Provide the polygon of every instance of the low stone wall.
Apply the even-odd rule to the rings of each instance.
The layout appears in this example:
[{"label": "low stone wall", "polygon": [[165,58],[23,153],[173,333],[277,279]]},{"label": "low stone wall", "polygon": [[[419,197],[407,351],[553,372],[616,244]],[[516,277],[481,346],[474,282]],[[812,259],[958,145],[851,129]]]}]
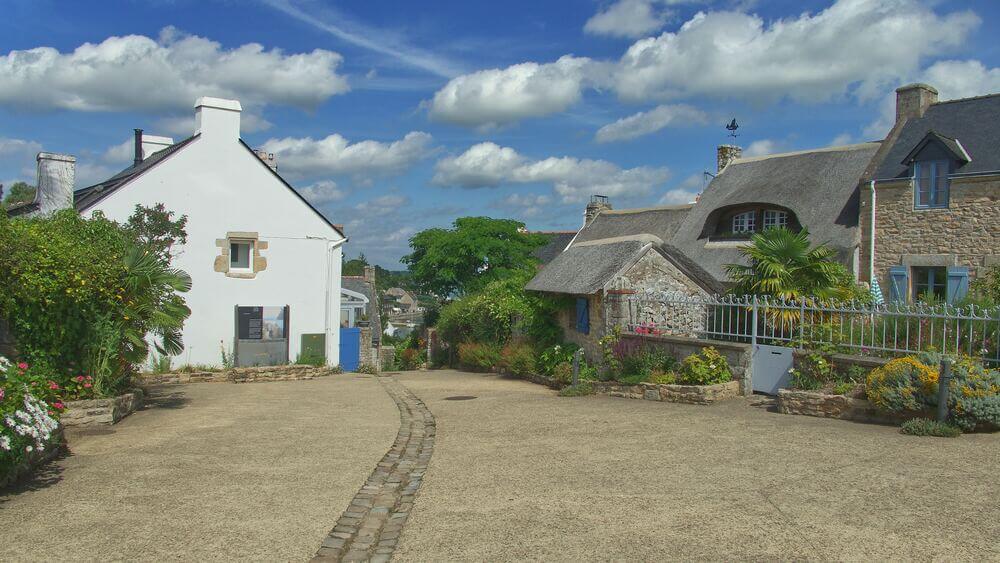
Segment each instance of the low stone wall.
[{"label": "low stone wall", "polygon": [[643,383],[632,385],[615,382],[590,382],[596,392],[608,394],[617,397],[679,403],[707,405],[718,401],[740,397],[740,381],[733,381],[719,384],[702,386],[694,385],[661,384]]},{"label": "low stone wall", "polygon": [[144,393],[139,389],[135,389],[130,392],[116,397],[111,398],[71,401],[66,402],[66,410],[61,416],[60,422],[64,426],[86,426],[100,424],[115,424],[141,407]]},{"label": "low stone wall", "polygon": [[751,378],[752,364],[752,347],[748,344],[662,335],[658,336],[629,334],[623,334],[622,339],[640,341],[646,345],[664,351],[680,361],[688,356],[696,354],[709,347],[715,348],[727,361],[730,367],[734,380],[739,382],[740,393],[749,396],[752,392]]},{"label": "low stone wall", "polygon": [[778,394],[777,405],[779,412],[786,414],[791,414],[883,424],[899,424],[911,418],[920,417],[933,419],[935,415],[931,411],[907,413],[887,413],[878,409],[868,400],[808,391],[781,389]]},{"label": "low stone wall", "polygon": [[33,473],[39,466],[43,465],[56,458],[64,452],[66,445],[62,425],[53,432],[49,442],[45,449],[41,451],[35,450],[29,453],[22,462],[4,474],[0,475],[0,491]]},{"label": "low stone wall", "polygon": [[534,383],[544,385],[557,390],[561,389],[567,385],[565,385],[555,380],[554,378],[538,374],[530,374],[522,378]]},{"label": "low stone wall", "polygon": [[173,372],[162,374],[139,374],[138,379],[145,384],[223,383],[228,382],[241,383],[275,381],[307,380],[334,374],[335,370],[325,366],[293,365],[245,367],[214,371],[182,372]]}]

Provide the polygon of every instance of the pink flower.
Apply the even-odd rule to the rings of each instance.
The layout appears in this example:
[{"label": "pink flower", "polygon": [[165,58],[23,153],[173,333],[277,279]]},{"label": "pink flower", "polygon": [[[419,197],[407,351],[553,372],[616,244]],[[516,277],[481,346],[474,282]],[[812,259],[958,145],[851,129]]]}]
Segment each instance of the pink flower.
[{"label": "pink flower", "polygon": [[90,375],[86,376],[86,380],[88,381],[92,381],[93,380],[92,376],[88,376]]},{"label": "pink flower", "polygon": [[21,362],[17,364],[17,367],[21,370],[25,370],[29,368],[28,364],[24,362]]},{"label": "pink flower", "polygon": [[53,407],[59,410],[61,410],[65,408],[65,406],[62,402],[58,401],[57,401],[53,403]]},{"label": "pink flower", "polygon": [[88,383],[83,384],[84,388],[91,388],[92,386],[92,384]]},{"label": "pink flower", "polygon": [[0,400],[4,400],[3,399],[5,395],[5,390],[4,388],[0,388]]},{"label": "pink flower", "polygon": [[57,390],[60,388],[58,384],[52,381],[50,381],[49,384],[49,388],[52,390]]},{"label": "pink flower", "polygon": [[84,376],[82,375],[80,375],[75,378],[77,382],[81,382],[84,381]]}]

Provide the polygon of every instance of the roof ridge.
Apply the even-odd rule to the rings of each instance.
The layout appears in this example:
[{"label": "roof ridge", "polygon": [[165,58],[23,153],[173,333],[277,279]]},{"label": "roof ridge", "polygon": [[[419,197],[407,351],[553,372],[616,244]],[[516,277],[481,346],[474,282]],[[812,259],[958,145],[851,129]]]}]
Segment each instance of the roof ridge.
[{"label": "roof ridge", "polygon": [[602,210],[597,217],[604,215],[618,215],[634,213],[638,213],[652,211],[683,210],[691,209],[695,205],[691,202],[686,204],[676,204],[660,206],[654,206],[642,208],[638,208],[617,210]]},{"label": "roof ridge", "polygon": [[842,145],[795,151],[765,155],[747,157],[734,160],[729,164],[737,164],[751,162],[756,162],[769,159],[803,155],[816,153],[839,152],[845,152],[867,148],[879,145],[882,141],[872,141],[847,145]]},{"label": "roof ridge", "polygon": [[994,93],[976,96],[946,100],[935,102],[930,105],[934,106],[954,103],[958,103],[978,100],[995,97],[1000,97],[1000,92],[996,92],[998,93]]}]

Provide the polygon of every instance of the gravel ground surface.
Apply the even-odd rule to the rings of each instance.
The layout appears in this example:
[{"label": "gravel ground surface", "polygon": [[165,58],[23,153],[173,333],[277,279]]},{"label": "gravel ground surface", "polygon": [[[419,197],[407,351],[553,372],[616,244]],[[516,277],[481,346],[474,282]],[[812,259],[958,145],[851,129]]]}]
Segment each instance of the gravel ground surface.
[{"label": "gravel ground surface", "polygon": [[[1000,560],[1000,435],[966,435],[954,440],[903,436],[895,428],[772,413],[737,400],[706,407],[604,397],[560,398],[551,390],[530,383],[487,375],[440,371],[405,374],[399,377],[433,412],[439,425],[435,453],[394,559],[405,561],[454,560],[793,560]],[[448,401],[446,396],[475,395],[474,400]]]},{"label": "gravel ground surface", "polygon": [[400,424],[396,405],[373,378],[345,375],[306,381],[241,384],[199,384],[158,387],[153,404],[110,429],[69,435],[71,454],[30,485],[0,498],[0,561],[45,560],[290,560],[308,560],[374,467],[392,444]]}]

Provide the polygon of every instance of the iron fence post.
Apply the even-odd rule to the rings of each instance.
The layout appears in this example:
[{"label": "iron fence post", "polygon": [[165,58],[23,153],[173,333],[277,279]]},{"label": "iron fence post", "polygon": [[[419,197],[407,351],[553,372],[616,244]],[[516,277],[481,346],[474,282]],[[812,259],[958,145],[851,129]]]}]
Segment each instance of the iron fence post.
[{"label": "iron fence post", "polygon": [[757,343],[758,321],[758,297],[754,294],[752,301],[752,321],[751,344],[754,348]]},{"label": "iron fence post", "polygon": [[949,384],[951,377],[951,373],[952,359],[946,357],[941,360],[940,367],[938,396],[937,419],[940,422],[946,422],[948,413]]},{"label": "iron fence post", "polygon": [[799,330],[799,347],[801,350],[804,346],[803,342],[804,336],[804,323],[805,303],[804,298],[800,298],[800,307]]}]

